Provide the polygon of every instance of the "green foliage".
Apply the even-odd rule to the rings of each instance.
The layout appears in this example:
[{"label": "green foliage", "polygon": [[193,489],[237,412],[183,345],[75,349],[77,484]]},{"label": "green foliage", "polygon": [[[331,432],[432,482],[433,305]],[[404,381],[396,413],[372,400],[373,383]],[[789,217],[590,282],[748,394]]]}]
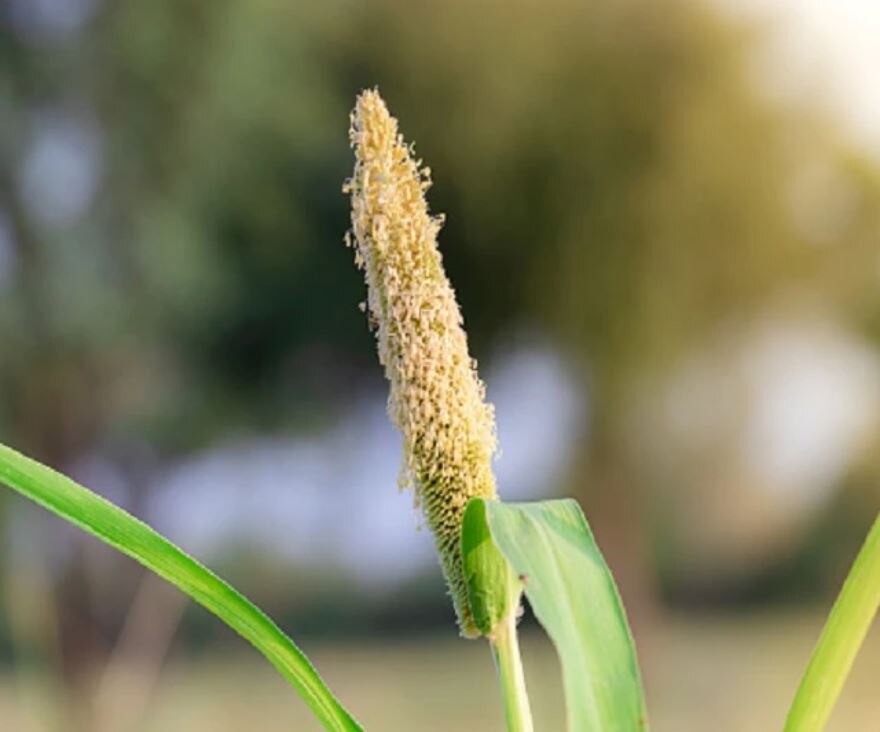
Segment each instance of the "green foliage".
[{"label": "green foliage", "polygon": [[521,580],[532,609],[554,643],[561,660],[569,729],[573,732],[637,732],[647,727],[645,705],[634,645],[617,589],[582,513],[575,501],[568,499],[517,504],[483,501],[485,516],[493,540]]},{"label": "green foliage", "polygon": [[859,553],[829,616],[796,695],[786,722],[785,732],[820,732],[824,729],[857,653],[880,606],[880,514],[878,514],[863,547]]},{"label": "green foliage", "polygon": [[230,586],[148,526],[107,501],[62,475],[0,444],[0,481],[46,509],[134,559],[175,586],[218,617],[256,647],[268,659],[299,693],[327,729],[336,732],[357,732],[361,728],[331,693],[303,653],[266,615]]}]

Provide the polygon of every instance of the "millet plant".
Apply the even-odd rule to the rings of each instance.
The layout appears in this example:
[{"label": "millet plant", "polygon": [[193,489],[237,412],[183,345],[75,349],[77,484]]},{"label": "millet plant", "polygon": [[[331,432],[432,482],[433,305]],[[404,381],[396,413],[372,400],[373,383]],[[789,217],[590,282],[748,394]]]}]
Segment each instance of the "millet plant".
[{"label": "millet plant", "polygon": [[[367,282],[367,299],[363,307],[376,334],[379,358],[391,386],[387,411],[403,437],[402,485],[411,488],[434,538],[462,636],[487,639],[497,668],[507,726],[512,732],[530,732],[533,726],[517,639],[522,594],[556,647],[562,668],[568,729],[574,732],[628,732],[647,729],[645,704],[634,645],[616,587],[579,506],[571,499],[514,504],[499,500],[491,463],[496,447],[494,414],[469,353],[462,318],[436,243],[443,218],[430,215],[424,194],[430,185],[430,170],[415,159],[377,90],[361,93],[351,117],[350,138],[355,154],[354,174],[343,189],[352,197],[352,227],[346,239]],[[328,731],[349,732],[363,728],[333,695],[295,643],[246,598],[154,530],[116,506],[52,470],[0,444],[0,482],[146,566],[220,618],[263,653],[296,690]],[[784,725],[787,732],[809,732],[822,730],[880,602],[880,522],[877,518],[830,614]]]}]

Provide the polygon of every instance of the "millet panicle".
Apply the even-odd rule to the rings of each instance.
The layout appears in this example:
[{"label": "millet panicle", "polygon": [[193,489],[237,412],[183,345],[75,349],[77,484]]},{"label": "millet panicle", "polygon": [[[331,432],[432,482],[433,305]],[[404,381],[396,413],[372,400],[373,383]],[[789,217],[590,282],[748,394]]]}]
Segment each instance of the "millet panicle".
[{"label": "millet panicle", "polygon": [[364,271],[368,293],[365,309],[376,334],[379,358],[390,384],[388,414],[402,433],[404,460],[400,484],[413,488],[415,499],[433,533],[462,634],[469,637],[478,635],[469,606],[459,543],[462,518],[469,499],[476,497],[495,498],[496,490],[491,463],[496,447],[494,409],[485,399],[485,388],[469,355],[462,317],[452,288],[446,276],[436,241],[443,217],[429,215],[425,194],[430,185],[430,170],[415,159],[377,90],[366,90],[359,97],[351,116],[350,139],[356,158],[354,173],[343,189],[352,197],[352,228],[345,241],[354,248],[356,265]]}]

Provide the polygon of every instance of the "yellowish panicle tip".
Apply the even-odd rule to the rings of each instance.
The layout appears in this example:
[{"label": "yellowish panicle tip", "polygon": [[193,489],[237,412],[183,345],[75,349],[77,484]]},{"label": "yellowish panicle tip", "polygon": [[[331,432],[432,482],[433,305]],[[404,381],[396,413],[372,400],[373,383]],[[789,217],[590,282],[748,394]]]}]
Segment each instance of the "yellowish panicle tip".
[{"label": "yellowish panicle tip", "polygon": [[352,202],[352,231],[345,242],[354,248],[355,263],[364,271],[368,293],[366,308],[369,320],[375,327],[379,357],[390,385],[388,413],[403,436],[402,486],[411,487],[434,537],[463,635],[478,636],[468,602],[459,544],[461,523],[468,501],[474,497],[492,498],[497,496],[491,463],[496,446],[494,410],[485,400],[485,390],[469,353],[462,318],[451,286],[445,274],[436,240],[443,219],[429,214],[424,192],[430,187],[429,169],[420,165],[398,131],[398,124],[375,88],[361,93],[351,116],[350,141],[355,153],[355,172],[344,188]]}]

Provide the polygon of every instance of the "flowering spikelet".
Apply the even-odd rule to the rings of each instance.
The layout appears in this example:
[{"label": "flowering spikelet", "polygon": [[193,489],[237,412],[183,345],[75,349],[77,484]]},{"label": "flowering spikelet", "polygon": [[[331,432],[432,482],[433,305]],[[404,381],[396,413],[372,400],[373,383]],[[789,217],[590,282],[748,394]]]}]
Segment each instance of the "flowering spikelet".
[{"label": "flowering spikelet", "polygon": [[375,89],[361,93],[351,117],[350,139],[356,158],[354,174],[343,190],[351,194],[353,234],[346,235],[346,242],[355,249],[355,263],[364,271],[368,289],[367,313],[376,330],[379,358],[390,384],[388,413],[403,435],[404,461],[401,484],[413,488],[416,504],[421,507],[433,533],[462,633],[466,636],[478,635],[468,602],[459,542],[462,519],[468,501],[474,497],[493,498],[496,494],[491,462],[496,445],[493,407],[485,401],[485,388],[468,353],[467,339],[454,293],[445,274],[436,240],[443,218],[430,216],[424,194],[430,186],[430,170],[414,160],[383,100]]}]

